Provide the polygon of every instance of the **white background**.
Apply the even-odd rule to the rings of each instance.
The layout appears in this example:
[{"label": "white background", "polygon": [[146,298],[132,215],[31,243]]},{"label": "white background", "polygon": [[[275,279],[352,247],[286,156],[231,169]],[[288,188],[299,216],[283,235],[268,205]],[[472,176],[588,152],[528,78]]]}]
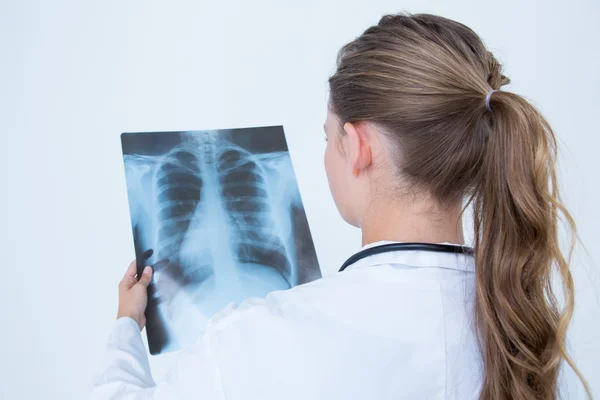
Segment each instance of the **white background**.
[{"label": "white background", "polygon": [[[322,129],[326,110],[327,78],[334,70],[337,49],[388,13],[402,11],[435,13],[459,20],[476,30],[503,63],[513,83],[508,89],[529,97],[546,114],[561,140],[563,194],[578,223],[580,235],[590,255],[580,252],[573,267],[577,289],[577,308],[570,339],[577,362],[600,398],[600,317],[598,268],[600,227],[598,163],[600,96],[599,72],[600,4],[597,0],[560,2],[544,1],[323,1],[319,0],[289,1],[0,1],[0,80],[1,173],[0,222],[1,270],[0,285],[0,399],[82,399],[103,356],[106,337],[116,314],[117,284],[133,255],[119,134],[125,131],[193,130],[283,124],[323,273],[331,275],[345,258],[360,246],[360,231],[345,225],[331,200],[322,163],[324,144]],[[173,354],[151,358],[156,377],[162,375],[173,361]]]}]

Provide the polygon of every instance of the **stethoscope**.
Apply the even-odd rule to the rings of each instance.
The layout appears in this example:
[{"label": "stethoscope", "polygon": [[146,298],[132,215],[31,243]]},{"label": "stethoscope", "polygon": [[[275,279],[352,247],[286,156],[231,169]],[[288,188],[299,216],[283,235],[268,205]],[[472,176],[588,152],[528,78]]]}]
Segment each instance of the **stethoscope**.
[{"label": "stethoscope", "polygon": [[421,251],[436,252],[460,254],[472,256],[474,252],[473,248],[465,246],[446,244],[420,243],[416,242],[390,243],[376,246],[362,250],[353,255],[345,261],[339,270],[340,273],[349,266],[364,258],[374,255],[388,252],[416,250]]}]

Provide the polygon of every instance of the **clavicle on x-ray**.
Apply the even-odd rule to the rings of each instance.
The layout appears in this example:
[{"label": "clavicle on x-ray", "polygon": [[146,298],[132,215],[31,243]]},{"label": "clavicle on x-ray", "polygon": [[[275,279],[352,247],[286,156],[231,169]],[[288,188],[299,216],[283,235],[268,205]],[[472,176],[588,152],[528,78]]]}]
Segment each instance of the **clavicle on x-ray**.
[{"label": "clavicle on x-ray", "polygon": [[266,127],[230,130],[141,133],[124,133],[122,138],[127,185],[138,267],[154,266],[153,284],[149,287],[149,304],[146,312],[149,346],[152,354],[178,349],[194,342],[210,317],[231,302],[238,303],[249,297],[263,297],[273,290],[284,289],[316,279],[321,275],[282,127]]}]

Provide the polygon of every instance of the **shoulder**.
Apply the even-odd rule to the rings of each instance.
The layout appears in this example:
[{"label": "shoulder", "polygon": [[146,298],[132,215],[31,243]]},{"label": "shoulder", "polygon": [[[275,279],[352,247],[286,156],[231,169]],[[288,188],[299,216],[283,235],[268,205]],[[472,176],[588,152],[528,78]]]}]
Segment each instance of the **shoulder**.
[{"label": "shoulder", "polygon": [[231,303],[212,317],[208,323],[208,328],[214,331],[218,331],[227,328],[228,326],[242,323],[245,319],[252,318],[255,322],[258,318],[274,320],[287,318],[293,313],[297,313],[304,308],[310,307],[310,303],[317,297],[327,293],[331,287],[339,283],[335,277],[324,277],[317,280],[290,288],[291,289],[274,291],[263,297],[255,297],[247,299],[239,304]]},{"label": "shoulder", "polygon": [[432,277],[427,271],[416,268],[381,265],[375,267],[350,270],[335,274],[286,290],[275,291],[263,298],[254,298],[248,299],[238,305],[232,303],[214,316],[208,323],[207,331],[218,332],[237,329],[254,330],[266,325],[271,329],[289,327],[300,325],[305,326],[319,324],[328,325],[333,321],[349,324],[359,324],[366,321],[374,322],[391,312],[399,319],[411,318],[417,315],[439,315],[431,310],[435,308],[441,308],[441,286],[437,277]]}]

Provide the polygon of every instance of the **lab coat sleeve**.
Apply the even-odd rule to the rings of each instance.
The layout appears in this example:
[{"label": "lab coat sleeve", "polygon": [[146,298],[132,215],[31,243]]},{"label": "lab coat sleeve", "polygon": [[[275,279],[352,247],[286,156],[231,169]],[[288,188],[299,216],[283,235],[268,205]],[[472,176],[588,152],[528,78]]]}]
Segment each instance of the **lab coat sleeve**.
[{"label": "lab coat sleeve", "polygon": [[211,353],[209,340],[207,335],[202,336],[195,345],[180,353],[174,366],[169,371],[163,379],[156,384],[151,374],[147,352],[142,340],[138,325],[133,319],[124,317],[117,320],[109,337],[106,353],[100,371],[92,389],[90,399],[155,399],[176,399],[199,398],[205,400],[224,399],[218,370]]}]

